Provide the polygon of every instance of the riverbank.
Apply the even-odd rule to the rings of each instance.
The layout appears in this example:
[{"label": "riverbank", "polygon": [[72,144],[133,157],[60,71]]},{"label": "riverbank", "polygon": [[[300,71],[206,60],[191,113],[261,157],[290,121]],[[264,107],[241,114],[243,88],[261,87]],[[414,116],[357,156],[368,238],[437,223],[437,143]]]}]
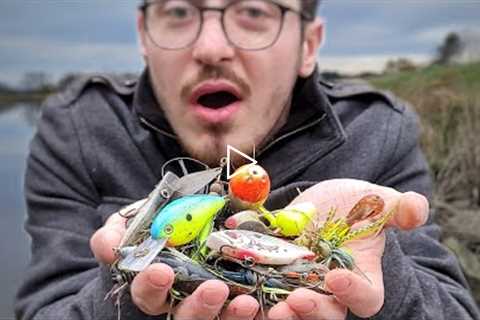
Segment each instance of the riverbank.
[{"label": "riverbank", "polygon": [[432,207],[436,209],[434,219],[443,229],[442,242],[457,255],[477,301],[480,305],[480,232],[480,162],[480,144],[478,140],[480,133],[480,62],[471,64],[440,66],[436,65],[421,69],[395,73],[367,78],[369,82],[382,89],[389,90],[410,103],[420,116],[421,130],[421,144],[431,168],[435,186],[435,192]]}]

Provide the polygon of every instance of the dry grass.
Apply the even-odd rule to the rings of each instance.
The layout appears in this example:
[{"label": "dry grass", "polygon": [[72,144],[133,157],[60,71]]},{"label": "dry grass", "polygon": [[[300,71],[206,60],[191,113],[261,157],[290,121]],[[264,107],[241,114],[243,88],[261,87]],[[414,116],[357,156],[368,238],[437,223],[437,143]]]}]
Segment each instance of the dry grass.
[{"label": "dry grass", "polygon": [[421,144],[431,168],[435,183],[435,193],[433,205],[437,211],[435,219],[443,228],[443,242],[458,255],[478,303],[480,303],[480,236],[480,173],[480,62],[466,65],[448,66],[434,66],[419,70],[397,73],[369,79],[375,86],[392,91],[398,96],[411,103],[420,117],[422,133]]},{"label": "dry grass", "polygon": [[421,140],[422,147],[430,164],[436,184],[436,197],[443,201],[449,202],[461,200],[469,202],[469,206],[479,206],[480,174],[480,144],[477,137],[480,137],[480,63],[466,65],[442,67],[436,66],[410,72],[406,72],[370,79],[373,84],[384,89],[390,90],[402,98],[411,103],[420,116],[422,133]]}]

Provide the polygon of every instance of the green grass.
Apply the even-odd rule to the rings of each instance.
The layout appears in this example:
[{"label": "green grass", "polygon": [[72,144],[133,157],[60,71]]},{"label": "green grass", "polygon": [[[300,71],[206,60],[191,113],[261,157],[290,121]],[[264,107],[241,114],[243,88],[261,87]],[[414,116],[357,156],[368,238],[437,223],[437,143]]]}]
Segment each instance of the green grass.
[{"label": "green grass", "polygon": [[423,88],[434,88],[440,86],[445,86],[456,89],[461,92],[466,91],[476,90],[480,89],[480,62],[470,64],[443,66],[435,65],[413,71],[407,71],[379,76],[370,79],[372,84],[378,87],[391,90],[399,94],[407,96],[412,94]]},{"label": "green grass", "polygon": [[[367,79],[375,86],[382,89],[389,90],[410,103],[420,116],[422,133],[421,142],[424,151],[429,162],[438,187],[437,194],[443,198],[455,197],[463,192],[468,194],[468,190],[458,191],[458,188],[480,188],[480,178],[474,178],[470,175],[480,176],[480,153],[476,136],[480,136],[480,62],[467,64],[443,66],[435,65],[415,70],[388,74]],[[457,181],[459,175],[465,175],[463,184],[458,185],[456,191],[451,188],[452,181]],[[477,199],[471,199],[479,204]]]},{"label": "green grass", "polygon": [[[435,190],[432,206],[437,209],[434,218],[443,228],[444,243],[457,254],[460,262],[465,271],[471,270],[480,263],[480,245],[476,232],[466,233],[467,227],[473,230],[480,230],[480,225],[477,218],[480,212],[480,66],[480,62],[470,64],[443,66],[430,66],[426,68],[367,78],[374,86],[391,91],[411,104],[420,116],[421,132],[421,145],[431,168],[434,180]],[[473,293],[480,304],[480,276],[473,276],[466,272]],[[467,221],[470,225],[464,226]],[[456,245],[452,246],[452,240]]]}]

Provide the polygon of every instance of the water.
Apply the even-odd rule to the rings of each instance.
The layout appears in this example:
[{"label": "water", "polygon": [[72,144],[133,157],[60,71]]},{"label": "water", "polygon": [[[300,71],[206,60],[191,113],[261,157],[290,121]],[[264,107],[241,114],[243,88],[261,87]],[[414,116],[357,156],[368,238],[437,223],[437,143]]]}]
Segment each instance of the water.
[{"label": "water", "polygon": [[1,205],[0,240],[1,265],[0,282],[1,293],[0,300],[0,319],[13,319],[13,300],[17,289],[22,280],[24,271],[29,257],[29,238],[23,229],[26,213],[23,192],[23,185],[25,166],[29,142],[33,136],[35,129],[35,123],[39,110],[38,106],[29,104],[15,104],[6,106],[0,106],[0,201]]}]

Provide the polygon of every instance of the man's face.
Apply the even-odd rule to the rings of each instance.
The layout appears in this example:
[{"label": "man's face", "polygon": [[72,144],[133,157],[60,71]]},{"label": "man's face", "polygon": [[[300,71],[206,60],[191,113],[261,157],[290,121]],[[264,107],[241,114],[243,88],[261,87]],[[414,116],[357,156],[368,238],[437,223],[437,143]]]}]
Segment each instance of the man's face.
[{"label": "man's face", "polygon": [[[321,36],[321,24],[317,21],[313,31],[307,28],[303,43],[301,39],[301,21],[298,15],[290,11],[286,13],[282,30],[277,40],[272,46],[262,50],[250,51],[237,48],[229,43],[222,29],[219,11],[206,11],[203,15],[203,25],[198,38],[191,46],[178,50],[168,50],[160,48],[148,37],[144,28],[144,16],[140,14],[138,24],[143,54],[150,72],[150,76],[156,97],[184,149],[192,156],[210,165],[218,165],[220,158],[226,154],[226,145],[229,144],[246,153],[251,153],[254,148],[260,148],[285,122],[290,106],[292,92],[297,76],[307,76],[313,71],[316,52]],[[222,0],[203,1],[204,6],[223,7],[231,1]],[[300,9],[300,0],[277,0],[290,8]]]}]

